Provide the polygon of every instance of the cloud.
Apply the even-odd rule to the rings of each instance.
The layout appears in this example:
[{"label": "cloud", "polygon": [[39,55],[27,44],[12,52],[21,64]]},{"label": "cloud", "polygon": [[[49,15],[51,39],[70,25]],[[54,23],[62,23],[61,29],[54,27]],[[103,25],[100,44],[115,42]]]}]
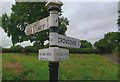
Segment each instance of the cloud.
[{"label": "cloud", "polygon": [[[1,27],[0,28],[0,46],[4,47],[5,48],[9,48],[13,45],[11,39],[11,37],[10,39]],[[21,43],[17,43],[16,45],[27,46],[32,45],[34,44],[29,42],[31,41],[25,41]]]},{"label": "cloud", "polygon": [[7,48],[10,48],[8,47],[12,46],[12,42],[10,38],[8,37],[7,36],[7,35],[1,27],[0,28],[0,38],[1,36],[0,41],[0,46]]},{"label": "cloud", "polygon": [[118,2],[120,0],[60,0],[63,2]]},{"label": "cloud", "polygon": [[[104,33],[105,34],[109,32],[116,31],[118,30],[117,22],[118,14],[118,3],[116,2],[64,2],[64,4],[62,8],[63,10],[63,15],[69,19],[70,23],[70,24],[66,33],[69,36],[80,39],[85,39],[93,43],[98,40],[104,37]],[[8,47],[12,45],[10,38],[9,39],[1,28],[0,27],[0,32],[2,35],[0,35],[1,36],[2,36],[2,40],[0,42],[1,43],[0,46]],[[11,11],[10,9],[12,4],[14,4],[14,2],[3,2],[2,5],[2,12],[5,13],[5,12],[9,14],[10,16]],[[19,44],[25,46],[30,44],[29,40],[28,42],[18,43]],[[0,12],[1,14],[1,10]]]},{"label": "cloud", "polygon": [[[7,36],[7,35],[1,27],[0,28],[0,46],[5,47],[3,48],[8,48],[12,46],[12,42],[10,38],[8,37]],[[9,2],[11,1],[7,2],[0,2],[0,9],[1,7],[0,12],[0,16],[2,16],[2,14],[7,13],[9,16],[11,12],[11,10],[10,10],[13,3],[14,2]]]},{"label": "cloud", "polygon": [[[67,31],[67,35],[78,38],[79,39],[85,39],[93,43],[97,40],[98,40],[104,37],[104,33],[105,34],[112,31],[116,31],[118,30],[117,23],[118,14],[117,12],[118,10],[117,3],[113,2],[80,2],[78,3],[69,3],[69,6],[68,4],[63,7],[64,11],[64,15],[69,17],[70,22],[70,26],[69,26]],[[67,10],[68,6],[70,9],[70,5],[71,6],[71,13],[67,12],[69,11],[70,11],[70,10]]]},{"label": "cloud", "polygon": [[17,43],[16,45],[20,45],[24,47],[27,46],[34,46],[32,45],[34,44],[29,41],[25,41],[21,43]]},{"label": "cloud", "polygon": [[8,13],[6,14],[10,15],[12,11],[11,10],[12,5],[16,3],[13,2],[11,1],[9,2],[1,2],[2,6],[1,10],[0,11],[0,16],[3,14]]}]

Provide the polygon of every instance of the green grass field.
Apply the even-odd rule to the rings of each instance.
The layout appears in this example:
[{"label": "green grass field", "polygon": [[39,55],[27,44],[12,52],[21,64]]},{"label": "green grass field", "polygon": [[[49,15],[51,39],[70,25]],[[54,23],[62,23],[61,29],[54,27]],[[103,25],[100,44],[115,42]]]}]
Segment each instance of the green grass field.
[{"label": "green grass field", "polygon": [[[113,62],[108,59],[104,58],[103,56],[92,54],[70,54],[70,59],[66,61],[60,61],[59,72],[59,80],[118,80],[118,64]],[[2,54],[2,79],[5,80],[47,80],[49,79],[48,62],[46,61],[42,61],[38,60],[38,55],[34,53],[35,54],[29,54],[28,56],[21,54],[16,54],[10,53],[8,54]]]}]

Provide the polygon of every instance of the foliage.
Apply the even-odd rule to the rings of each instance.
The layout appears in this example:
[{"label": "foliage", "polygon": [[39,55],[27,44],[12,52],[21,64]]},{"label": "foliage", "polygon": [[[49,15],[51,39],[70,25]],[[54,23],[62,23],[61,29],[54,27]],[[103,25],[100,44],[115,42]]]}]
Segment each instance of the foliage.
[{"label": "foliage", "polygon": [[95,42],[94,46],[98,49],[99,49],[101,53],[110,53],[115,51],[119,51],[118,48],[119,50],[120,42],[120,32],[112,32],[105,34],[104,38],[96,42]]},{"label": "foliage", "polygon": [[2,17],[0,15],[0,28],[2,25]]},{"label": "foliage", "polygon": [[97,53],[95,54],[99,53],[99,50],[98,49],[90,48],[81,48],[77,49],[71,48],[69,50],[70,53],[79,54],[84,54],[82,53],[86,54],[84,53],[88,54]]},{"label": "foliage", "polygon": [[19,45],[15,46],[10,47],[10,52],[15,53],[22,53],[23,47]]},{"label": "foliage", "polygon": [[[25,28],[27,25],[37,21],[48,16],[49,14],[46,7],[45,6],[46,2],[16,2],[15,5],[13,5],[11,9],[12,9],[12,12],[10,16],[7,16],[7,14],[4,14],[2,17],[2,27],[7,34],[7,36],[11,37],[13,45],[14,45],[18,42],[21,42],[30,40],[32,42],[39,43],[41,49],[43,47],[44,41],[48,40],[49,38],[48,36],[49,32],[48,32],[49,30],[44,31],[33,34],[26,36],[24,30],[25,32]],[[63,21],[63,23],[60,23],[60,28],[59,33],[64,34],[67,28],[66,26],[68,25],[68,21],[67,18],[61,17],[60,16],[60,21]]]},{"label": "foliage", "polygon": [[71,54],[72,53],[77,54],[75,53],[80,54],[83,53],[81,54],[86,53],[90,53],[88,54],[93,53],[99,53],[99,50],[98,49],[94,49],[91,43],[86,40],[80,40],[81,44],[80,48],[79,49],[75,48],[68,48]]},{"label": "foliage", "polygon": [[44,48],[49,48],[49,43],[45,45]]},{"label": "foliage", "polygon": [[93,48],[92,44],[86,40],[81,40],[81,42],[80,40],[81,44],[80,48]]},{"label": "foliage", "polygon": [[0,53],[1,53],[3,48],[0,46]]},{"label": "foliage", "polygon": [[[7,15],[8,14],[4,14],[2,17],[2,23],[3,21],[2,26],[3,28],[9,37],[11,36],[13,44],[16,44],[18,42],[22,42],[30,39],[31,42],[35,40],[35,38],[32,38],[36,36],[34,35],[26,36],[24,32],[26,25],[30,24],[31,23],[41,19],[47,16],[48,16],[47,8],[46,10],[44,7],[45,3],[29,2],[25,3],[27,2],[16,2],[16,5],[13,5],[11,9],[12,9],[12,12],[9,18]],[[45,35],[45,33],[41,33],[44,35]],[[45,13],[47,14],[44,14]]]},{"label": "foliage", "polygon": [[60,26],[58,30],[58,33],[64,35],[65,35],[66,29],[67,31],[67,25],[68,27],[69,23],[68,19],[63,16],[59,17],[59,20],[58,25]]},{"label": "foliage", "polygon": [[37,48],[33,46],[27,46],[23,48],[22,46],[18,45],[17,46],[13,46],[9,48],[2,48],[2,53],[25,53],[26,54],[31,53],[38,52],[39,48]]},{"label": "foliage", "polygon": [[36,41],[33,45],[34,47],[39,49],[40,47],[40,43]]},{"label": "foliage", "polygon": [[38,49],[32,46],[26,46],[23,51],[23,53],[29,53],[38,52]]},{"label": "foliage", "polygon": [[[70,56],[69,60],[65,61],[61,61],[60,63],[59,70],[59,80],[118,80],[118,64],[115,63],[107,59],[102,56],[94,54],[70,54]],[[12,60],[15,60],[14,64],[12,63],[10,66],[12,65],[14,67],[10,70],[6,69],[8,66],[3,69],[3,76],[4,80],[20,80],[48,80],[49,78],[48,62],[44,61],[42,61],[38,60],[38,56],[37,55],[38,53],[31,54],[27,56],[26,55],[22,55],[14,54],[10,53],[12,54],[4,54],[2,55],[3,61],[2,65],[5,66],[9,64]],[[15,63],[19,64],[22,68],[21,71],[24,73],[18,72],[15,75],[12,70],[17,69],[16,67],[15,69]],[[9,61],[7,63],[3,62],[5,61]],[[23,74],[20,76],[18,75]],[[24,78],[20,78],[23,77],[24,75]]]},{"label": "foliage", "polygon": [[[120,26],[120,17],[119,15],[118,22],[118,26]],[[118,12],[119,14],[120,12],[120,11]]]},{"label": "foliage", "polygon": [[10,49],[6,48],[2,48],[2,53],[10,53]]},{"label": "foliage", "polygon": [[120,51],[118,50],[120,46],[120,32],[112,32],[107,34],[106,33],[105,38],[108,42],[109,44],[110,42],[111,49],[112,51],[116,50],[114,51]]},{"label": "foliage", "polygon": [[119,32],[120,30],[120,0],[118,3],[118,23],[117,21],[118,27]]}]

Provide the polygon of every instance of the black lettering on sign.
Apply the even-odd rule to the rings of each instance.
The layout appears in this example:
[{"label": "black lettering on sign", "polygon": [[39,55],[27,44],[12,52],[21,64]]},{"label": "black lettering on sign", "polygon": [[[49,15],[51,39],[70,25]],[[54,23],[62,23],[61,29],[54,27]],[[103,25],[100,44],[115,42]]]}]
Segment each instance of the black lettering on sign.
[{"label": "black lettering on sign", "polygon": [[71,46],[72,42],[70,39],[69,41],[70,41],[69,43]]},{"label": "black lettering on sign", "polygon": [[47,53],[47,56],[51,56],[51,53]]},{"label": "black lettering on sign", "polygon": [[67,39],[60,37],[58,37],[58,42],[60,43],[72,45],[77,45],[77,42],[73,40]]},{"label": "black lettering on sign", "polygon": [[68,40],[65,40],[65,44],[68,44]]},{"label": "black lettering on sign", "polygon": [[69,44],[70,39],[69,41],[68,39],[67,44]]},{"label": "black lettering on sign", "polygon": [[43,29],[45,29],[45,25],[46,24],[42,25]]},{"label": "black lettering on sign", "polygon": [[39,25],[38,30],[42,30],[41,25],[40,27]]},{"label": "black lettering on sign", "polygon": [[29,29],[29,32],[32,33],[32,29]]},{"label": "black lettering on sign", "polygon": [[63,37],[62,42],[63,43],[65,43],[65,39]]},{"label": "black lettering on sign", "polygon": [[76,41],[72,41],[72,44],[75,45],[76,45]]}]

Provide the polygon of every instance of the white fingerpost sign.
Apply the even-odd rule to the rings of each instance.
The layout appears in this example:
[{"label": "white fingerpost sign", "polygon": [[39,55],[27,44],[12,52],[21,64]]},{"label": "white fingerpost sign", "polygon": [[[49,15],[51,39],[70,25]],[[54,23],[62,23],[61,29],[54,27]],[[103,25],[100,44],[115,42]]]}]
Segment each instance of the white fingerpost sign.
[{"label": "white fingerpost sign", "polygon": [[56,47],[49,47],[51,48],[44,49],[40,49],[39,52],[39,60],[53,61],[67,60],[69,59],[69,50],[68,49],[64,49]]},{"label": "white fingerpost sign", "polygon": [[47,17],[43,19],[33,23],[27,26],[26,27],[25,31],[26,35],[35,34],[37,32],[38,32],[49,29],[49,17]]},{"label": "white fingerpost sign", "polygon": [[49,42],[50,40],[50,45],[55,45],[63,47],[77,48],[80,48],[80,40],[78,39],[72,38],[67,36],[61,35],[57,33],[53,33],[55,32],[51,33],[50,34],[50,38]]},{"label": "white fingerpost sign", "polygon": [[[58,26],[59,28],[58,24],[58,20],[59,14],[61,10],[61,6],[64,4],[59,0],[49,0],[47,4],[46,3],[46,8],[47,6],[50,13],[49,17],[47,17],[31,24],[27,26],[26,25],[25,33],[26,35],[35,34],[37,32],[43,31],[49,29],[50,29],[49,38],[49,48],[45,49],[40,49],[39,52],[39,60],[53,61],[68,60],[69,58],[69,51],[68,49],[58,48],[61,47],[78,48],[80,48],[80,46],[81,44],[79,39],[77,39],[63,35],[58,34],[57,32],[58,32],[57,30],[59,29]],[[56,47],[57,46],[59,47]]]}]

